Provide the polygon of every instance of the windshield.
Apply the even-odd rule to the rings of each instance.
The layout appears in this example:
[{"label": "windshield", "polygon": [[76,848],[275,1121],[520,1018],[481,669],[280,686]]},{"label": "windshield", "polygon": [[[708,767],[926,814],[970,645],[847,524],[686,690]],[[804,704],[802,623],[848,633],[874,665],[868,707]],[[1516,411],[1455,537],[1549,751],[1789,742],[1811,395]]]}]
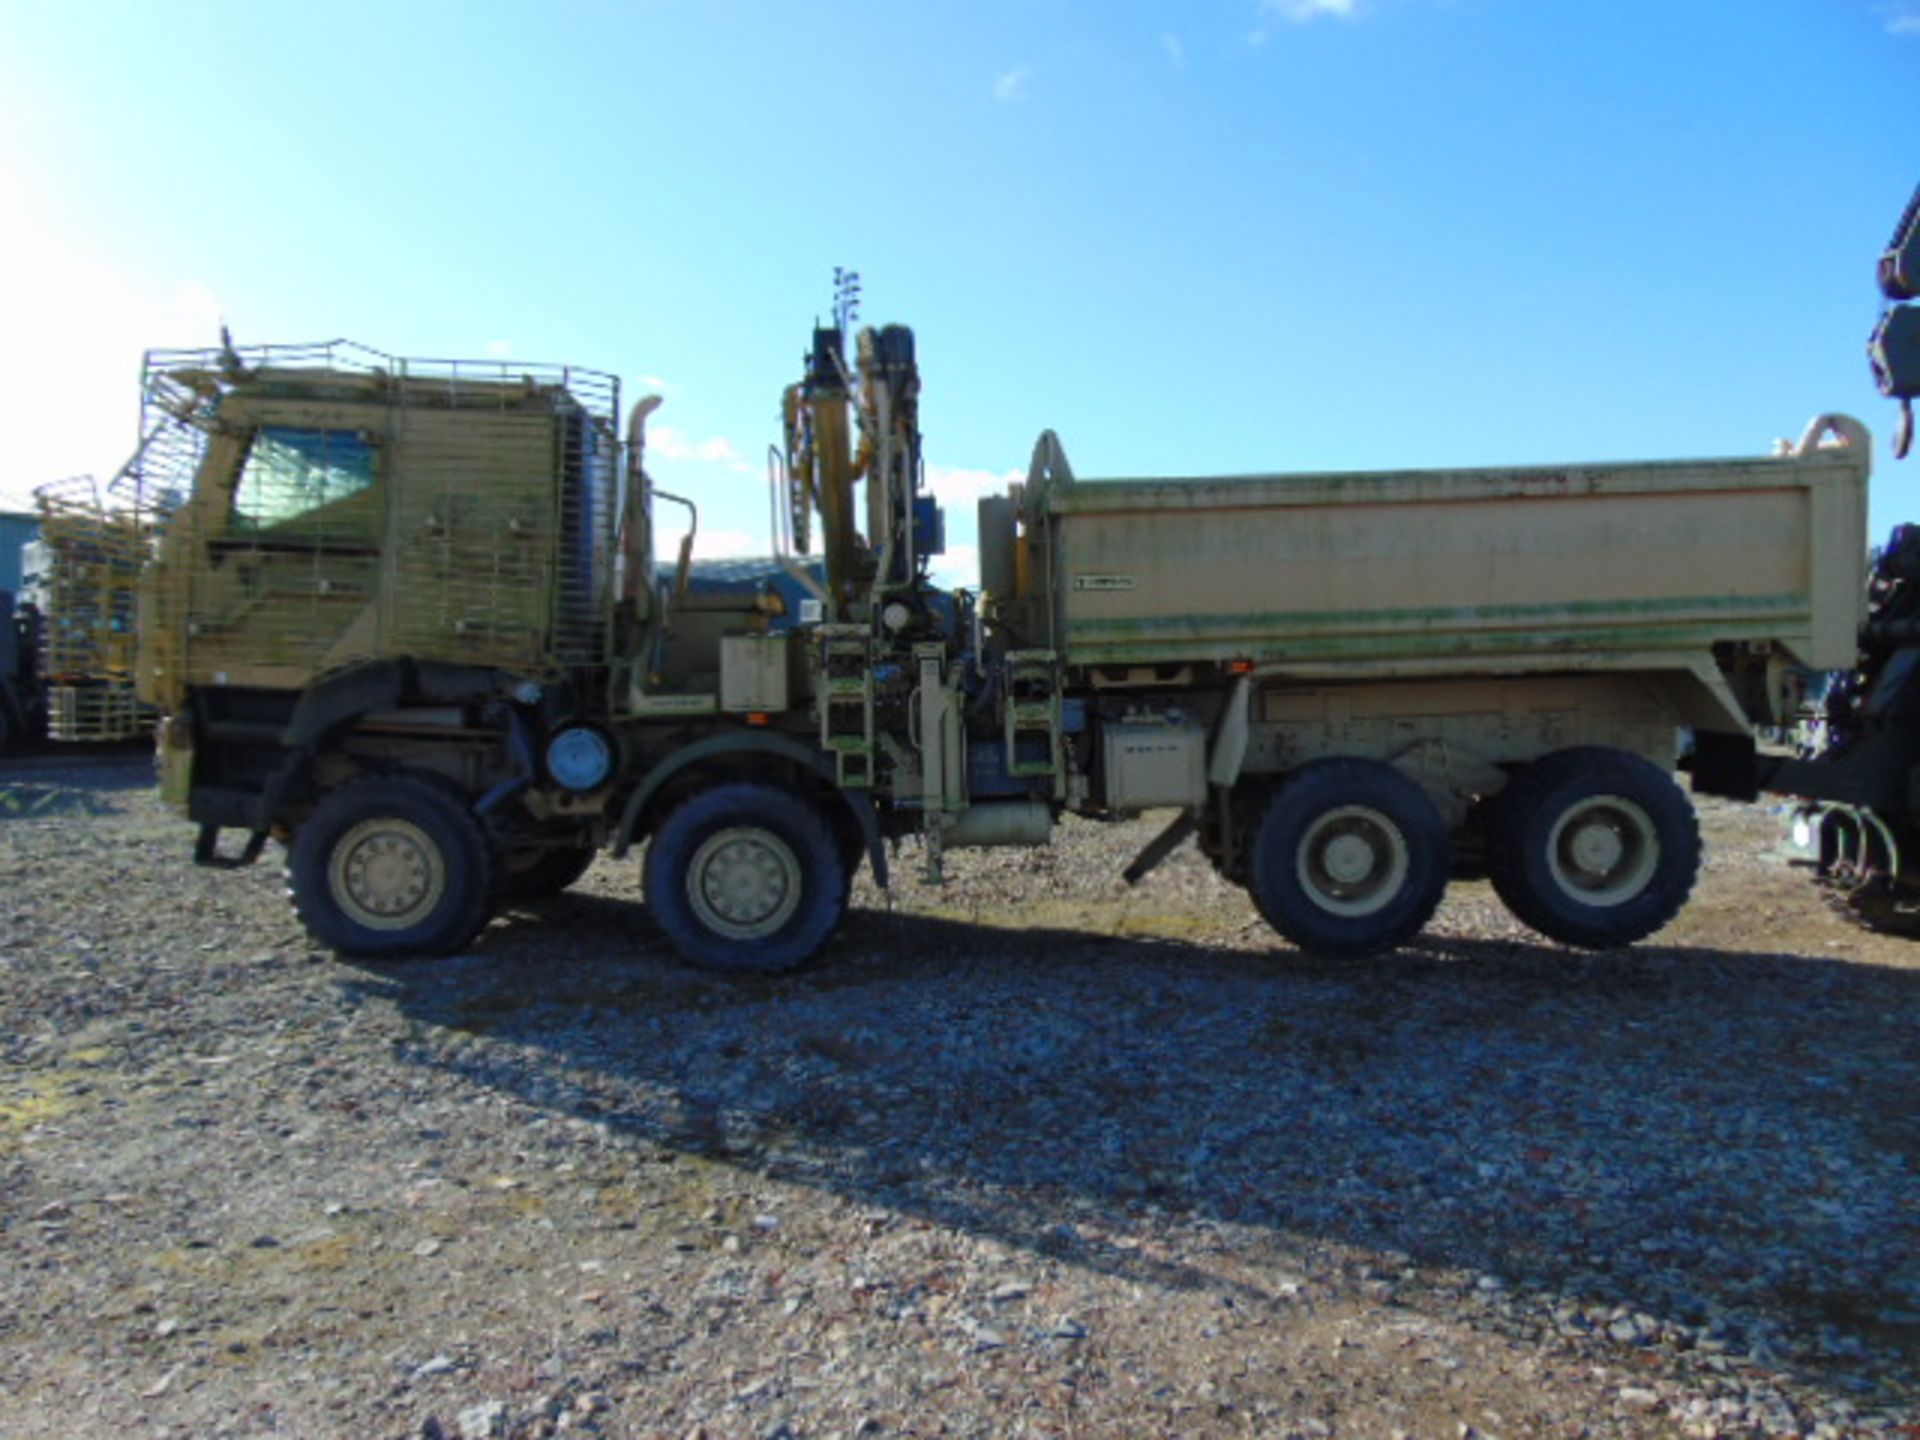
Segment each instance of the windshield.
[{"label": "windshield", "polygon": [[233,526],[237,532],[255,532],[279,526],[370,489],[374,482],[374,447],[357,431],[265,426],[256,432],[235,493]]}]

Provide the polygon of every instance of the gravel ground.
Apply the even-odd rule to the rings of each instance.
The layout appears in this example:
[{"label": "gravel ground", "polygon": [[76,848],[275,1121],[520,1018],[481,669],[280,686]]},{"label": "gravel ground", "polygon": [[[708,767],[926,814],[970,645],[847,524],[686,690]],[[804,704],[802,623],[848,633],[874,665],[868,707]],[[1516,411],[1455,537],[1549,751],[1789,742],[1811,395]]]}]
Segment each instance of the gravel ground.
[{"label": "gravel ground", "polygon": [[959,854],[943,891],[901,883],[890,906],[866,884],[824,964],[786,980],[730,982],[677,967],[639,904],[638,867],[602,860],[571,895],[501,918],[465,956],[409,965],[347,964],[313,949],[290,916],[275,865],[222,874],[189,865],[190,832],[152,799],[143,760],[0,765],[0,1436],[754,1437],[1211,1435],[1389,1437],[1920,1435],[1920,947],[1849,930],[1776,858],[1765,811],[1708,807],[1709,863],[1694,905],[1654,946],[1588,957],[1532,941],[1479,884],[1460,884],[1417,946],[1361,966],[1310,962],[1283,948],[1190,851],[1129,892],[1113,877],[1153,827],[1073,825],[1051,851]]}]

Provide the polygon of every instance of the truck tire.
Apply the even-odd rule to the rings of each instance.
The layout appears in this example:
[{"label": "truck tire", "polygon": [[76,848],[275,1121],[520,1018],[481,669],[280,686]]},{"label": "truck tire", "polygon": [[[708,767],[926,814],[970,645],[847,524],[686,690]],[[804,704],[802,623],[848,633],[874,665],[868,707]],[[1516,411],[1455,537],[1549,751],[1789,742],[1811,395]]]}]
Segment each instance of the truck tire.
[{"label": "truck tire", "polygon": [[1489,828],[1489,872],[1495,891],[1517,919],[1549,938],[1581,948],[1603,949],[1629,945],[1657,931],[1675,916],[1688,898],[1698,871],[1702,851],[1697,821],[1689,800],[1670,776],[1641,757],[1605,747],[1585,747],[1553,753],[1523,770],[1496,800]]},{"label": "truck tire", "polygon": [[1254,830],[1250,855],[1249,886],[1259,910],[1280,934],[1308,953],[1326,958],[1357,959],[1387,951],[1417,934],[1431,917],[1444,892],[1448,870],[1448,835],[1441,815],[1421,787],[1386,764],[1356,758],[1315,761],[1294,773],[1274,796]]},{"label": "truck tire", "polygon": [[494,874],[494,893],[498,900],[510,902],[544,898],[564,891],[583,876],[598,854],[592,846],[567,846],[555,848],[535,848],[508,852],[497,859]]},{"label": "truck tire", "polygon": [[758,783],[737,783],[699,792],[675,809],[654,833],[648,848],[644,882],[650,913],[683,957],[695,965],[727,972],[776,973],[794,969],[815,955],[845,915],[849,887],[842,849],[826,819],[811,804],[792,792]]},{"label": "truck tire", "polygon": [[288,870],[293,907],[314,937],[343,955],[376,958],[443,955],[464,947],[487,921],[491,874],[489,850],[477,821],[458,796],[434,780],[411,775],[374,775],[351,781],[326,796],[292,839]]}]

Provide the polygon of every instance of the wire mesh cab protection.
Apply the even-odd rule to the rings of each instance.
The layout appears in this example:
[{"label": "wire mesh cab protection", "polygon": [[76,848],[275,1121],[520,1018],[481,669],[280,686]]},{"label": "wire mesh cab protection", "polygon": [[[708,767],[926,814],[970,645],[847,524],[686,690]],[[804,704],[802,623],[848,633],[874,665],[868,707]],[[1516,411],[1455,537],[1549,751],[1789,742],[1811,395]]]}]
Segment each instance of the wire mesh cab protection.
[{"label": "wire mesh cab protection", "polygon": [[151,626],[143,649],[142,686],[169,709],[193,685],[295,688],[356,663],[392,657],[491,667],[533,678],[603,666],[607,660],[617,478],[618,381],[598,371],[517,363],[403,360],[338,340],[320,345],[149,352],[145,362],[142,449],[131,471],[146,507],[170,515],[148,580]]}]

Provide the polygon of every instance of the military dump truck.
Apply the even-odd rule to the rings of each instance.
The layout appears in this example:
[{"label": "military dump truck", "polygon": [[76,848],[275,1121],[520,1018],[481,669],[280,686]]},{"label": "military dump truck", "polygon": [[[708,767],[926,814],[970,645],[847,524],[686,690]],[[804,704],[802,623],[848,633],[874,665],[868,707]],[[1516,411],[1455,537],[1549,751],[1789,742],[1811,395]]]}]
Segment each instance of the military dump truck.
[{"label": "military dump truck", "polygon": [[1754,725],[1776,724],[1800,703],[1799,676],[1851,662],[1861,605],[1867,436],[1854,421],[1827,416],[1772,458],[1442,471],[1114,481],[1076,478],[1054,436],[1042,436],[1025,483],[981,504],[981,587],[947,592],[927,580],[944,521],[923,487],[915,336],[903,326],[853,330],[845,309],[815,333],[769,466],[783,586],[695,587],[692,529],[675,565],[655,562],[654,506],[691,502],[655,489],[644,466],[647,396],[618,434],[618,382],[583,368],[403,361],[344,343],[150,354],[140,485],[175,498],[143,579],[139,687],[164,716],[157,740],[164,795],[198,824],[197,860],[232,866],[283,842],[296,911],[323,944],[368,957],[442,953],[465,946],[496,908],[564,889],[601,853],[641,848],[650,917],[688,961],[725,970],[781,971],[818,953],[842,918],[860,862],[885,886],[893,843],[911,837],[931,879],[964,847],[1045,843],[1062,813],[1169,818],[1126,872],[1136,880],[1189,838],[1295,945],[1355,958],[1404,942],[1430,918],[1451,872],[1483,867],[1514,914],[1543,934],[1582,947],[1625,945],[1664,925],[1685,901],[1700,861],[1697,825],[1672,772],[1685,744],[1698,788],[1751,786]]}]

